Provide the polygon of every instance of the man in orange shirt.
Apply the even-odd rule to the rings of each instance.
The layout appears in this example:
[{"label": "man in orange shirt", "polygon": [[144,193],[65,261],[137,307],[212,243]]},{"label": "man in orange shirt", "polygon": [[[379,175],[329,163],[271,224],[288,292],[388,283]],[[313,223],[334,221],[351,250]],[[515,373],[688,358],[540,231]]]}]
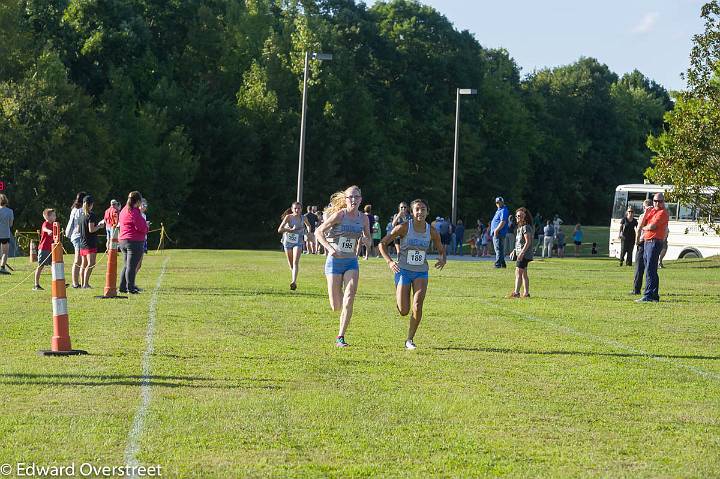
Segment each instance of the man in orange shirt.
[{"label": "man in orange shirt", "polygon": [[660,253],[662,249],[666,235],[669,218],[665,205],[663,193],[656,193],[653,199],[653,208],[648,209],[643,216],[642,222],[638,227],[644,236],[645,247],[644,251],[646,286],[643,297],[635,301],[637,302],[659,302],[659,287],[658,264]]},{"label": "man in orange shirt", "polygon": [[106,230],[106,250],[109,251],[111,247],[111,242],[114,229],[118,226],[120,208],[120,204],[117,200],[113,199],[110,204],[110,206],[104,213],[104,218]]}]

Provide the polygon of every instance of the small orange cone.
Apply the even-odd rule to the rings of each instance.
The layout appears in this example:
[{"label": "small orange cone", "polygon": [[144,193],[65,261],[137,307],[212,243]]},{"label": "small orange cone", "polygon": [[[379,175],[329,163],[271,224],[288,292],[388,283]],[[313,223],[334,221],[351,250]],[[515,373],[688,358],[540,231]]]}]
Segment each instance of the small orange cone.
[{"label": "small orange cone", "polygon": [[127,299],[127,296],[118,296],[117,291],[117,269],[118,243],[119,228],[113,227],[112,231],[113,231],[110,243],[110,248],[107,253],[108,259],[107,259],[106,282],[103,296],[96,296],[96,298],[107,299]]},{"label": "small orange cone", "polygon": [[61,245],[60,228],[59,223],[55,222],[53,225],[53,234],[54,242],[52,252],[52,296],[53,318],[53,335],[51,343],[51,350],[40,351],[40,354],[47,356],[62,356],[88,354],[87,351],[75,350],[71,349],[71,341],[69,333],[69,321],[64,271],[63,250]]}]

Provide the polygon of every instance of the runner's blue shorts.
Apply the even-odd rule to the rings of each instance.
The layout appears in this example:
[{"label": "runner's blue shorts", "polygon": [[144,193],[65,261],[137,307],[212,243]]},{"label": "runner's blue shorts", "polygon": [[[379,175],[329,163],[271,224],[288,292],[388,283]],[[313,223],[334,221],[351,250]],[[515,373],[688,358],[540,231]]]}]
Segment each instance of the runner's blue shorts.
[{"label": "runner's blue shorts", "polygon": [[285,250],[291,250],[296,247],[301,248],[303,248],[304,244],[303,240],[298,243],[283,243],[283,246]]},{"label": "runner's blue shorts", "polygon": [[412,284],[414,280],[419,279],[429,279],[428,271],[418,272],[407,270],[402,268],[399,273],[395,273],[394,279],[396,287],[399,284],[404,285],[408,285]]},{"label": "runner's blue shorts", "polygon": [[359,270],[359,266],[357,257],[347,258],[336,258],[328,254],[325,265],[325,274],[328,275],[332,274],[335,275],[344,275],[346,271]]}]

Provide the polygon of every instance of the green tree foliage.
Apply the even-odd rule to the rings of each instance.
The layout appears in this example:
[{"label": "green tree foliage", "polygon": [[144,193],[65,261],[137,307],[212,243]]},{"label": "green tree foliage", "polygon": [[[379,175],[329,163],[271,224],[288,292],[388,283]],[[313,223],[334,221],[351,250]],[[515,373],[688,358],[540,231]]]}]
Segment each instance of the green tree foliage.
[{"label": "green tree foliage", "polygon": [[[698,208],[700,221],[720,232],[720,3],[715,0],[703,5],[701,14],[705,22],[705,32],[694,37],[690,60],[691,64],[687,73],[688,91],[677,93],[675,109],[665,114],[668,129],[658,136],[650,136],[647,143],[654,152],[653,167],[648,170],[648,176],[657,182],[674,185],[673,198],[683,203],[693,205]],[[713,186],[719,189],[711,194],[707,194],[707,186]]]},{"label": "green tree foliage", "polygon": [[304,51],[326,51],[334,54],[332,62],[310,61],[304,198],[308,204],[324,204],[333,191],[357,183],[375,210],[386,218],[400,201],[422,196],[429,201],[434,215],[450,215],[456,88],[477,88],[478,96],[461,97],[459,194],[460,216],[470,222],[493,213],[493,198],[501,193],[513,206],[528,205],[532,210],[585,222],[607,222],[615,184],[639,180],[651,157],[644,141],[648,133],[660,133],[663,113],[673,106],[665,90],[636,71],[620,78],[596,60],[584,58],[569,66],[535,72],[524,79],[508,51],[484,48],[470,32],[458,30],[438,11],[411,0],[378,1],[370,8],[353,0],[9,0],[0,7],[0,178],[11,183],[11,196],[21,224],[34,225],[42,207],[68,205],[77,189],[88,190],[104,202],[138,188],[151,202],[150,218],[171,225],[182,246],[232,247],[273,244],[279,215],[295,197]]},{"label": "green tree foliage", "polygon": [[583,58],[571,65],[537,72],[530,76],[525,84],[528,104],[535,121],[537,142],[532,147],[529,203],[543,205],[547,213],[555,212],[577,220],[599,224],[607,221],[609,205],[616,185],[642,179],[642,172],[649,165],[650,152],[641,141],[649,131],[660,131],[664,110],[670,105],[666,91],[636,72],[620,79],[605,66],[592,58]]},{"label": "green tree foliage", "polygon": [[99,198],[109,193],[109,164],[96,161],[110,149],[109,132],[101,123],[89,97],[67,79],[65,67],[54,52],[46,52],[36,59],[37,63],[19,82],[0,82],[1,103],[0,108],[0,176],[11,181],[13,206],[17,209],[18,225],[36,224],[41,217],[40,213],[47,205],[58,206],[71,203],[72,192],[92,185],[92,190]]}]

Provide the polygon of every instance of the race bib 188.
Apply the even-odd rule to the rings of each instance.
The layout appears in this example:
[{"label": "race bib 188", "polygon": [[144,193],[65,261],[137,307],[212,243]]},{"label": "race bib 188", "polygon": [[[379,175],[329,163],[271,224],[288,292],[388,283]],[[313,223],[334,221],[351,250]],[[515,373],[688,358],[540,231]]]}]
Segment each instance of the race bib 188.
[{"label": "race bib 188", "polygon": [[357,239],[353,238],[340,237],[338,241],[339,252],[340,251],[344,253],[354,253],[355,251],[356,243]]},{"label": "race bib 188", "polygon": [[425,251],[415,250],[408,250],[407,257],[407,261],[409,265],[418,266],[423,265],[425,261],[425,255],[426,255]]}]

